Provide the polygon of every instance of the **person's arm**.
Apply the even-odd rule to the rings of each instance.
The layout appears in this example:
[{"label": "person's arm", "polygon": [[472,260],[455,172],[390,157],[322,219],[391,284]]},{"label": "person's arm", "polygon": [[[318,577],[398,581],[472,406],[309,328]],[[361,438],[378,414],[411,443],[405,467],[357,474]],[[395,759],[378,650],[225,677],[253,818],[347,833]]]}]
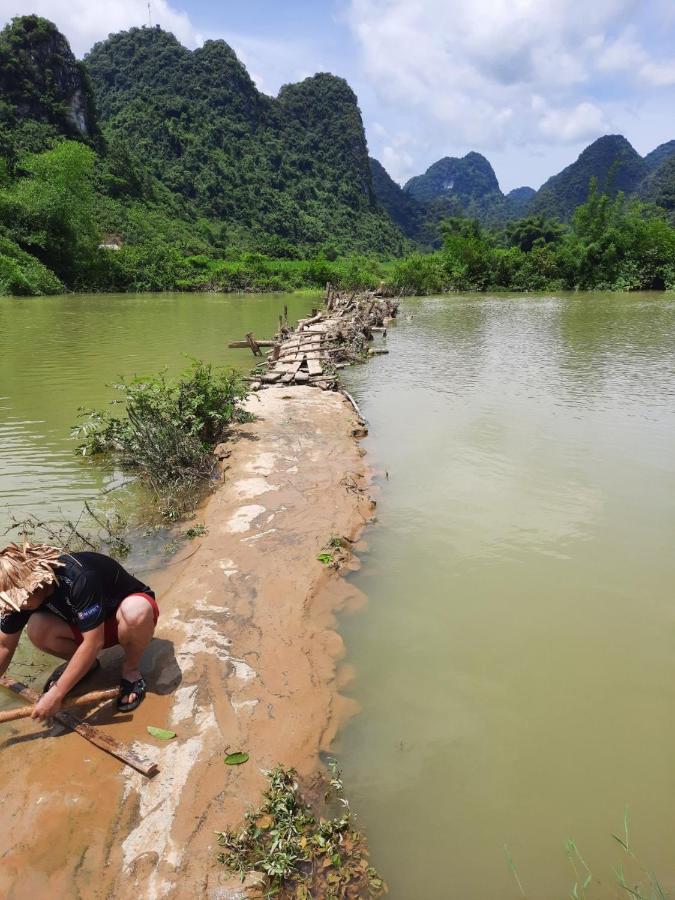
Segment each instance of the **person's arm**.
[{"label": "person's arm", "polygon": [[58,680],[40,700],[36,705],[31,718],[43,720],[53,717],[61,708],[64,698],[69,692],[91,669],[97,656],[104,644],[104,625],[102,624],[91,630],[83,633],[83,641],[78,647]]},{"label": "person's arm", "polygon": [[13,634],[6,634],[0,631],[0,677],[5,673],[12,660],[20,638],[21,631]]}]

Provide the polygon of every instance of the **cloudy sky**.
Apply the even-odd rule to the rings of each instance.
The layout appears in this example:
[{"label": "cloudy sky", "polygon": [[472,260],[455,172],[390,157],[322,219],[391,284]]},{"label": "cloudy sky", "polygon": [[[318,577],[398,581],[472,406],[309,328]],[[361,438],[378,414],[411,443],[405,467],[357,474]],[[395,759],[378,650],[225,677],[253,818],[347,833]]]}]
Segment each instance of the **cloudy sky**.
[{"label": "cloudy sky", "polygon": [[675,2],[671,0],[282,0],[237,0],[150,0],[117,0],[0,0],[0,22],[33,11],[54,21],[68,37],[78,57],[111,32],[152,21],[173,32],[187,46],[194,47],[211,37],[222,37],[235,48],[262,91],[275,95],[281,85],[322,70],[346,77],[359,97],[371,152],[400,183],[441,157],[476,150],[490,158],[504,191],[526,183],[536,187],[569,162],[593,139],[605,133],[623,133],[641,154],[675,136]]}]

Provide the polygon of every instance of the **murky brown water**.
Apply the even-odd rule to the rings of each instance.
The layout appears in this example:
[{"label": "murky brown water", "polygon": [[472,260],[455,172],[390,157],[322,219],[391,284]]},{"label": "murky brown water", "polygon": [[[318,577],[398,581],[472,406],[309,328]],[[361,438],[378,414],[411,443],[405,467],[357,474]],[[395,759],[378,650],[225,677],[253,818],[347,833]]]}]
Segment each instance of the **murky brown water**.
[{"label": "murky brown water", "polygon": [[[368,533],[369,548],[356,582],[371,597],[368,605],[341,625],[358,676],[351,689],[365,712],[348,726],[338,748],[350,797],[370,835],[374,858],[398,900],[521,897],[503,850],[506,846],[529,898],[567,897],[576,879],[563,846],[572,837],[593,873],[587,898],[620,897],[612,867],[623,864],[634,883],[639,874],[610,835],[623,827],[624,806],[630,806],[631,840],[644,865],[658,874],[666,890],[675,890],[672,801],[675,778],[675,560],[675,300],[661,295],[556,297],[459,297],[405,301],[400,321],[387,338],[392,353],[348,374],[372,427],[367,446],[390,478],[380,478],[379,526]],[[7,528],[10,513],[75,514],[109,477],[75,458],[68,434],[80,405],[99,406],[113,395],[106,385],[121,375],[181,368],[181,352],[249,369],[252,357],[225,345],[249,330],[268,336],[285,301],[293,319],[315,305],[313,297],[127,296],[0,300],[0,517]]]},{"label": "murky brown water", "polygon": [[587,898],[621,897],[611,867],[623,864],[629,878],[638,874],[611,835],[623,831],[624,806],[630,806],[630,839],[644,866],[657,873],[667,891],[675,890],[674,809],[675,763],[675,299],[657,295],[586,295],[565,297],[456,297],[407,301],[388,339],[390,354],[348,374],[371,428],[366,445],[390,478],[380,477],[379,525],[366,533],[370,549],[355,580],[370,602],[341,628],[357,675],[350,692],[362,703],[363,714],[351,722],[337,750],[352,800],[369,835],[375,861],[390,882],[392,900],[463,898],[486,900],[521,896],[506,859],[506,844],[528,898],[568,897],[576,879],[563,845],[572,838],[592,872]]},{"label": "murky brown water", "polygon": [[71,427],[78,421],[79,407],[101,408],[116,395],[109,385],[123,376],[154,374],[166,367],[172,374],[188,366],[190,356],[248,371],[253,364],[249,351],[227,349],[228,341],[243,339],[247,330],[259,337],[271,337],[278,326],[278,315],[287,304],[291,322],[317,304],[316,297],[300,295],[204,295],[168,294],[78,295],[31,299],[0,297],[0,535],[9,525],[11,514],[19,518],[33,512],[47,517],[79,515],[83,499],[96,495],[106,476],[88,461],[79,461],[74,451],[76,444],[69,436]]}]

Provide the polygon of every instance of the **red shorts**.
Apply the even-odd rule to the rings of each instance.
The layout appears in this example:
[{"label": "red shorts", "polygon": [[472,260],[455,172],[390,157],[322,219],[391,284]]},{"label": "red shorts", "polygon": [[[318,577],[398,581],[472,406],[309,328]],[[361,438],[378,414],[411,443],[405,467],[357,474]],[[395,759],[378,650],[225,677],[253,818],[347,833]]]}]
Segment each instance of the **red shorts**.
[{"label": "red shorts", "polygon": [[[115,646],[119,643],[118,636],[118,625],[115,613],[104,621],[104,649]],[[156,626],[159,616],[159,609],[156,600],[152,595],[145,593],[137,593],[129,596],[137,596],[145,598],[152,608],[154,623]],[[81,631],[73,624],[69,623],[70,628],[74,639],[77,645],[83,643],[83,636]]]}]

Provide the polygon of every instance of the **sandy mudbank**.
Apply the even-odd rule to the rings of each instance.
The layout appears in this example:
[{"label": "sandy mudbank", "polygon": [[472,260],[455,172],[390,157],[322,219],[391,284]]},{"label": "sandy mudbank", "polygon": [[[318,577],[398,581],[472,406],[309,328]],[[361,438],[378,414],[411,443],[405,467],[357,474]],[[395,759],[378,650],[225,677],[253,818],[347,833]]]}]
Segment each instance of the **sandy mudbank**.
[{"label": "sandy mudbank", "polygon": [[[0,896],[11,898],[62,896],[90,898],[241,897],[215,859],[215,831],[237,823],[248,806],[258,800],[264,781],[261,770],[280,762],[310,775],[350,707],[338,692],[338,668],[343,648],[334,626],[334,611],[359,600],[354,589],[315,559],[332,535],[354,540],[372,513],[363,461],[354,434],[358,427],[354,411],[341,394],[296,386],[265,391],[248,400],[257,421],[241,427],[226,461],[226,480],[200,513],[209,533],[192,546],[189,557],[150,577],[160,590],[161,619],[148,664],[151,695],[132,717],[100,715],[103,729],[159,762],[161,773],[149,782],[72,734],[44,737],[30,724],[4,728],[0,740],[4,779],[0,824],[5,838],[0,856]],[[147,723],[172,728],[179,734],[174,742],[160,746],[146,735]],[[251,761],[237,768],[223,765],[225,749],[248,751]],[[115,683],[114,650],[95,685]]]}]

